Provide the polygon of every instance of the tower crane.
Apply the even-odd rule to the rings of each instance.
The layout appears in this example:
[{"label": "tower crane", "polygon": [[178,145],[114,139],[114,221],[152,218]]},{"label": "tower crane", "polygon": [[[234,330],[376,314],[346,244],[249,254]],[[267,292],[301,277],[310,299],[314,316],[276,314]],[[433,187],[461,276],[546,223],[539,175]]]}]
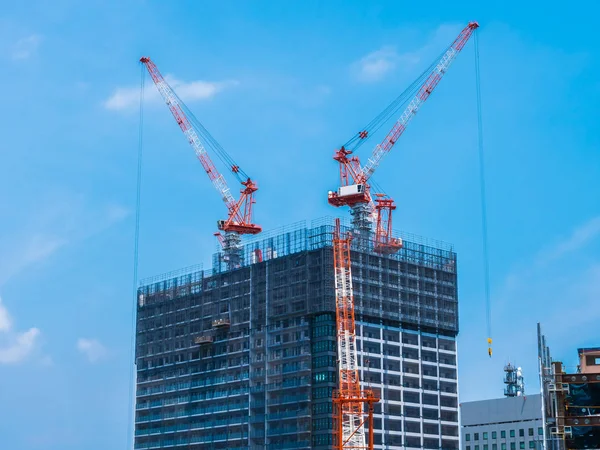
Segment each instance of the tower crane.
[{"label": "tower crane", "polygon": [[[392,148],[420,107],[428,98],[479,24],[471,21],[442,55],[424,74],[425,79],[396,123],[380,144],[376,146],[366,164],[362,167],[358,156],[352,156],[353,150],[343,146],[335,152],[334,159],[339,162],[340,186],[336,192],[329,192],[328,201],[334,206],[350,206],[353,217],[353,228],[362,239],[371,232],[370,217],[375,209],[377,216],[376,241],[373,250],[385,254],[395,253],[402,245],[401,240],[393,238],[391,216],[395,206],[393,200],[377,193],[375,206],[368,181],[383,158]],[[334,446],[335,450],[354,449],[373,449],[373,404],[379,400],[371,389],[361,390],[356,344],[354,300],[352,281],[351,259],[350,255],[352,234],[342,236],[339,218],[336,220],[332,244],[333,249],[338,363],[338,388],[333,394],[334,417]],[[348,142],[352,144],[361,142],[397,109],[398,105],[393,103],[384,113]],[[368,419],[364,417],[364,403],[368,405]],[[368,442],[365,433],[365,423],[368,420]],[[418,80],[413,86],[418,86]]]},{"label": "tower crane", "polygon": [[[395,113],[408,100],[402,95],[391,104],[387,109],[344,145],[334,153],[333,159],[339,162],[340,187],[336,190],[328,192],[328,202],[335,207],[347,206],[351,208],[352,219],[354,229],[364,238],[371,230],[373,212],[388,212],[387,217],[391,217],[392,203],[384,202],[379,202],[379,207],[375,206],[370,191],[369,180],[383,159],[391,150],[405,130],[411,120],[439,83],[456,57],[464,47],[474,31],[479,27],[478,22],[470,22],[445,51],[417,80],[406,92],[410,94],[416,88],[416,92],[396,122],[380,144],[374,148],[366,164],[362,166],[358,157],[353,154],[355,149]],[[396,245],[389,247],[383,242],[376,242],[376,248],[391,250],[401,248]],[[376,238],[384,234],[376,234]]]},{"label": "tower crane", "polygon": [[[252,223],[252,216],[253,206],[255,202],[254,195],[258,188],[254,180],[248,177],[194,116],[164,78],[153,61],[148,57],[141,57],[140,62],[144,64],[157,88],[202,165],[213,185],[220,195],[228,210],[227,219],[217,221],[218,228],[224,235],[219,232],[215,233],[219,239],[224,251],[225,259],[230,269],[239,266],[241,259],[241,235],[248,234],[254,235],[260,233],[263,229],[258,225]],[[218,171],[205,147],[211,148],[229,168],[232,173],[237,177],[242,186],[238,201],[234,198],[223,175]]]}]

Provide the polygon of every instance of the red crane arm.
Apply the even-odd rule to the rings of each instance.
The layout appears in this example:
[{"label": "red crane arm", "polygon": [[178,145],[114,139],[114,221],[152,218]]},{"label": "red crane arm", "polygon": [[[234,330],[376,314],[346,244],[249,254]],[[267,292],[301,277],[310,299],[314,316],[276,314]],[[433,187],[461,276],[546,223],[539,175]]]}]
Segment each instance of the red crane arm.
[{"label": "red crane arm", "polygon": [[[219,222],[219,228],[225,231],[231,231],[243,234],[256,234],[262,230],[259,226],[252,224],[252,206],[254,202],[253,193],[258,189],[256,185],[250,178],[242,182],[243,186],[239,200],[235,200],[222,174],[217,170],[199,136],[197,131],[184,111],[185,106],[164,78],[152,60],[148,57],[143,57],[139,60],[145,65],[154,83],[170,110],[173,116],[192,147],[209,178],[225,203],[229,211],[228,220]],[[239,172],[239,167],[234,165],[230,169],[235,173]]]},{"label": "red crane arm", "polygon": [[390,152],[397,140],[402,135],[411,119],[415,116],[421,105],[426,101],[437,86],[458,54],[463,48],[473,33],[479,26],[477,22],[470,22],[460,33],[441,58],[420,88],[401,116],[380,144],[376,146],[367,162],[359,175],[363,183],[369,179],[385,155]]},{"label": "red crane arm", "polygon": [[[353,194],[352,198],[343,198],[344,194],[340,192],[330,194],[329,202],[336,206],[349,205],[360,203],[371,202],[366,183],[379,165],[384,156],[389,153],[406,128],[408,124],[439,83],[458,54],[463,48],[473,33],[479,26],[477,22],[470,22],[463,30],[434,65],[431,71],[397,121],[381,143],[375,147],[365,166],[361,167],[358,157],[351,156],[352,150],[343,147],[335,152],[334,159],[340,163],[340,182],[342,187],[361,184],[366,186],[364,194],[358,195]],[[363,140],[369,136],[369,131],[363,130],[354,139]]]}]

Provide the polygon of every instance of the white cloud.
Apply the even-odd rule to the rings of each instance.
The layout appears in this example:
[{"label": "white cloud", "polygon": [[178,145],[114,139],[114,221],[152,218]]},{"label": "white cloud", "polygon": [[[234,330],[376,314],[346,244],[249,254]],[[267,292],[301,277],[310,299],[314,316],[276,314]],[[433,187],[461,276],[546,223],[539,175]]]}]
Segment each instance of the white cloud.
[{"label": "white cloud", "polygon": [[18,60],[27,59],[35,53],[40,44],[42,40],[41,36],[37,34],[32,34],[32,35],[22,38],[15,43],[12,54],[13,59]]},{"label": "white cloud", "polygon": [[2,303],[2,299],[0,297],[0,332],[6,332],[10,331],[12,325],[10,317],[6,308],[5,307]]},{"label": "white cloud", "polygon": [[40,333],[39,329],[35,328],[31,328],[24,332],[13,332],[11,320],[7,310],[3,304],[0,297],[0,364],[15,364],[21,362],[27,358],[34,348],[35,344]]},{"label": "white cloud", "polygon": [[[164,78],[184,102],[190,102],[210,99],[220,92],[229,87],[235,86],[239,83],[233,80],[217,82],[211,82],[199,80],[188,82],[184,82],[168,75]],[[113,93],[103,104],[106,109],[111,110],[130,110],[139,106],[140,94],[140,89],[137,87],[120,87],[115,89]],[[144,94],[144,101],[150,103],[154,103],[163,102],[155,86],[151,81],[147,81],[145,85]]]},{"label": "white cloud", "polygon": [[20,223],[13,231],[9,238],[0,236],[0,286],[28,267],[46,260],[62,248],[72,243],[86,239],[99,233],[124,219],[130,214],[130,210],[118,204],[111,203],[92,209],[87,205],[83,196],[63,193],[45,199],[41,202],[39,207],[31,210],[36,212],[31,215],[26,223]]},{"label": "white cloud", "polygon": [[33,349],[40,332],[38,328],[32,328],[25,332],[16,334],[12,338],[8,346],[0,348],[0,364],[12,364],[22,362],[30,354]]},{"label": "white cloud", "polygon": [[582,225],[576,228],[568,238],[555,245],[552,249],[541,252],[537,259],[538,264],[543,264],[551,262],[579,249],[600,235],[600,215],[591,219]]},{"label": "white cloud", "polygon": [[106,207],[106,218],[108,223],[112,224],[120,221],[124,219],[129,215],[131,211],[127,208],[121,205],[115,204],[111,204]]},{"label": "white cloud", "polygon": [[83,354],[84,354],[90,363],[95,363],[103,359],[107,356],[107,350],[97,339],[93,339],[79,338],[76,347]]},{"label": "white cloud", "polygon": [[50,367],[54,366],[54,362],[51,356],[47,355],[43,357],[42,357],[39,362],[43,367]]},{"label": "white cloud", "polygon": [[351,71],[356,79],[361,82],[367,83],[380,81],[390,73],[400,68],[406,72],[410,72],[424,61],[429,62],[445,48],[449,45],[454,36],[456,36],[461,27],[460,25],[450,24],[442,24],[431,33],[425,44],[415,50],[411,51],[399,52],[395,46],[385,46],[366,55],[351,65]]},{"label": "white cloud", "polygon": [[420,57],[414,53],[409,53],[399,54],[394,47],[386,46],[367,55],[354,64],[354,69],[358,80],[364,82],[374,82],[383,79],[386,75],[392,71],[400,64],[412,67],[420,62]]}]

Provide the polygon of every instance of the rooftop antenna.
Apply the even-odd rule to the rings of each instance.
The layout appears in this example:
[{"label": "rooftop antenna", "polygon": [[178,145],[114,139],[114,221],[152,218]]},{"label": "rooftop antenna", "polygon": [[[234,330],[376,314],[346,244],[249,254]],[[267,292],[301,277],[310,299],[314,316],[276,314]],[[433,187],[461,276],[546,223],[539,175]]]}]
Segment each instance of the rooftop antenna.
[{"label": "rooftop antenna", "polygon": [[505,374],[504,378],[504,382],[506,386],[503,394],[507,397],[517,397],[524,396],[525,392],[524,387],[524,379],[521,367],[515,367],[509,363],[505,365],[504,370]]}]

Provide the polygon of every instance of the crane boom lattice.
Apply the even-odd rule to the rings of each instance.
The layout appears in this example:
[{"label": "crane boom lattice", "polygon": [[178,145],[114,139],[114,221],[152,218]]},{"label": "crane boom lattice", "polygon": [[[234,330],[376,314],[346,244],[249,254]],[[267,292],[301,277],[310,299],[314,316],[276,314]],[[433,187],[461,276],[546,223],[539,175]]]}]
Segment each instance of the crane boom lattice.
[{"label": "crane boom lattice", "polygon": [[209,156],[196,131],[190,122],[183,109],[178,97],[159,71],[156,65],[148,58],[145,57],[140,60],[146,67],[156,87],[163,98],[188,141],[194,150],[205,171],[229,209],[236,203],[223,176],[217,170]]},{"label": "crane boom lattice", "polygon": [[379,165],[384,156],[390,151],[401,135],[402,135],[411,119],[415,116],[421,106],[428,98],[439,83],[451,64],[467,42],[473,32],[479,25],[475,22],[471,22],[465,27],[443,55],[417,93],[382,142],[375,147],[371,156],[368,161],[359,173],[359,177],[366,182],[371,176]]},{"label": "crane boom lattice", "polygon": [[[384,157],[390,152],[411,121],[440,82],[457,56],[464,47],[473,33],[479,26],[477,22],[470,22],[459,34],[449,47],[411,87],[408,91],[413,92],[413,85],[416,90],[414,94],[407,94],[406,100],[410,99],[400,116],[380,144],[376,145],[363,168],[358,157],[352,154],[353,150],[343,146],[335,152],[334,158],[339,164],[340,187],[336,191],[330,191],[328,195],[328,202],[334,206],[350,206],[353,219],[353,225],[355,229],[364,235],[371,231],[375,207],[370,191],[369,180],[372,176]],[[379,128],[394,112],[399,105],[405,104],[401,96],[377,118],[370,123],[367,128],[359,132],[349,143],[363,141],[370,136],[370,132]]]},{"label": "crane boom lattice", "polygon": [[[229,267],[233,268],[238,266],[241,258],[241,234],[257,234],[263,231],[261,227],[252,223],[252,213],[254,201],[254,194],[258,189],[257,184],[248,177],[244,180],[239,176],[245,173],[233,161],[210,135],[191,113],[162,75],[152,60],[148,57],[141,57],[140,62],[144,64],[160,94],[164,100],[215,188],[219,193],[228,210],[228,219],[218,221],[218,228],[226,233],[223,237],[219,234],[219,240],[224,250],[224,257]],[[205,146],[205,143],[219,153],[222,160],[225,160],[230,165],[229,170],[239,178],[243,187],[240,191],[240,198],[236,201],[224,177],[217,169],[210,157]],[[201,135],[204,139],[204,144]]]}]

